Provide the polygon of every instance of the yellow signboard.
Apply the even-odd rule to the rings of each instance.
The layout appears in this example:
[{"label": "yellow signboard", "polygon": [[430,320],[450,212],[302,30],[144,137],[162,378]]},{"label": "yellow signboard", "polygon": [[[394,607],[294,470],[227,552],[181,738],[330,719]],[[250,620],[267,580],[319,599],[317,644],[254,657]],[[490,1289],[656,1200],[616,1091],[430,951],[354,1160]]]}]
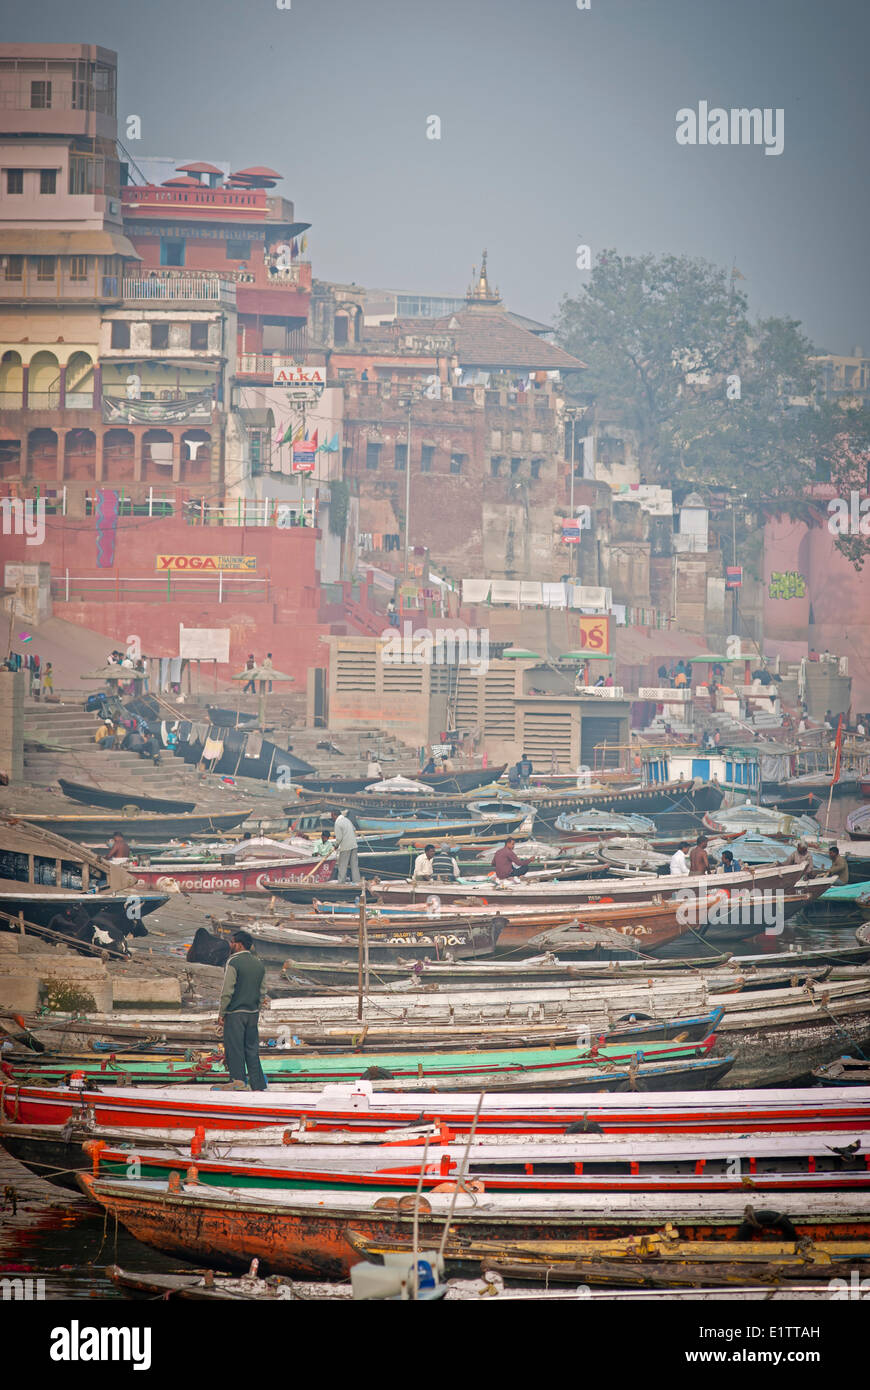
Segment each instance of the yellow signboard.
[{"label": "yellow signboard", "polygon": [[256,570],[257,564],[256,556],[182,555],[157,555],[156,560],[157,571],[197,571],[214,572],[218,571],[251,572]]},{"label": "yellow signboard", "polygon": [[609,615],[595,616],[582,614],[579,618],[579,646],[582,651],[589,651],[590,655],[594,654],[603,655],[610,653],[610,620]]}]

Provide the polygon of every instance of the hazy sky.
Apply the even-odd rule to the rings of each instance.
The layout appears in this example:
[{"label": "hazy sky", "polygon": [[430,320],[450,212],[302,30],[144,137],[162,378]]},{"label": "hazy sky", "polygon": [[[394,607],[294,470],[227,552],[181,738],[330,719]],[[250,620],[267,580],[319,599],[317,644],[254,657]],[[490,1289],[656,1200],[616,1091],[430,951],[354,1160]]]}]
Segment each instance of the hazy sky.
[{"label": "hazy sky", "polygon": [[[627,252],[690,253],[742,270],[753,311],[796,316],[820,348],[870,351],[867,55],[870,50],[870,4],[865,0],[595,0],[582,12],[574,0],[292,0],[288,10],[271,0],[45,0],[31,7],[0,0],[1,32],[5,41],[96,42],[119,52],[119,131],[128,113],[142,116],[143,136],[130,151],[273,167],[286,175],[281,190],[313,226],[308,238],[315,276],[445,295],[464,292],[483,246],[505,301],[518,312],[551,321],[563,292],[575,293],[587,277],[575,268],[577,241]],[[686,147],[675,143],[676,111],[699,104],[784,109],[784,153],[766,156],[762,146]],[[441,117],[441,140],[426,139],[427,116]]]}]

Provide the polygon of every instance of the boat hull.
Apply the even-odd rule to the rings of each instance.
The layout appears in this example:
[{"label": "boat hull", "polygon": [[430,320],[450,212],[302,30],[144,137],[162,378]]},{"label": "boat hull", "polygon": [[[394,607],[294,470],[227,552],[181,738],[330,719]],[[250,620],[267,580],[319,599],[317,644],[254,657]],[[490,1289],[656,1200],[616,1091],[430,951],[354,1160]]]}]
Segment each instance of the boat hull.
[{"label": "boat hull", "polygon": [[[400,1199],[381,1198],[381,1206],[373,1205],[371,1195],[361,1193],[355,1203],[346,1197],[323,1202],[316,1192],[290,1194],[290,1200],[243,1198],[196,1187],[170,1194],[163,1185],[95,1179],[83,1174],[79,1181],[87,1195],[146,1244],[167,1253],[231,1269],[243,1268],[256,1258],[263,1273],[284,1273],[295,1277],[342,1278],[360,1257],[347,1236],[382,1242],[406,1237],[413,1229],[413,1196],[399,1209]],[[727,1238],[737,1234],[746,1204],[746,1192],[711,1197],[691,1193],[664,1201],[653,1195],[642,1206],[642,1193],[618,1203],[612,1194],[585,1195],[578,1201],[536,1210],[522,1194],[502,1201],[458,1198],[452,1219],[453,1231],[486,1240],[577,1240],[656,1231],[667,1219],[684,1239]],[[793,1220],[800,1237],[815,1239],[860,1239],[870,1234],[870,1203],[864,1194],[830,1194],[795,1198]],[[431,1197],[419,1203],[419,1239],[421,1248],[439,1248],[450,1199]]]},{"label": "boat hull", "polygon": [[69,815],[55,816],[36,814],[21,819],[28,823],[77,842],[93,836],[106,844],[116,830],[121,829],[126,836],[149,842],[188,838],[192,835],[211,834],[217,836],[241,824],[249,818],[251,811],[246,809],[227,812],[174,815],[154,815],[143,813],[128,815],[121,810],[110,814],[89,816]]},{"label": "boat hull", "polygon": [[120,811],[125,807],[132,806],[143,812],[169,815],[188,814],[194,812],[196,803],[151,797],[132,790],[116,791],[78,783],[62,778],[58,778],[60,787],[66,797],[79,803]]}]

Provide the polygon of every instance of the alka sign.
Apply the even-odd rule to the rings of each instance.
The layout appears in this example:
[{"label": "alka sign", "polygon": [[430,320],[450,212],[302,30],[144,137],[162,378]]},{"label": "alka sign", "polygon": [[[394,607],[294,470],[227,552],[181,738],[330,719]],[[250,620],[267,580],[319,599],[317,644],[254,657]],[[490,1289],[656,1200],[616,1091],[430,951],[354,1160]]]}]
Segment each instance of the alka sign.
[{"label": "alka sign", "polygon": [[159,572],[173,571],[236,572],[251,572],[256,570],[257,564],[256,557],[248,556],[180,555],[156,555],[156,567]]},{"label": "alka sign", "polygon": [[308,387],[322,392],[326,385],[326,369],[318,366],[307,366],[295,363],[286,363],[273,367],[273,385],[289,387]]}]

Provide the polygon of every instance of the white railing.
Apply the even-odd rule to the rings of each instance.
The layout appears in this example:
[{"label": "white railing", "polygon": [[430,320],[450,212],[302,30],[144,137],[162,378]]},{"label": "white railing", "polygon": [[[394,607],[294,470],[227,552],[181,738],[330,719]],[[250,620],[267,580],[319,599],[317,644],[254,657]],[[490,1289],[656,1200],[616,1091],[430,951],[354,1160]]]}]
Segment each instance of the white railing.
[{"label": "white railing", "polygon": [[575,685],[575,694],[585,697],[589,697],[609,699],[620,699],[624,698],[624,688],[616,686],[607,687],[605,686],[595,686]]},{"label": "white railing", "polygon": [[691,698],[691,689],[686,686],[677,688],[665,687],[642,687],[638,689],[638,699],[663,703],[687,703]]},{"label": "white railing", "polygon": [[236,296],[235,284],[218,277],[207,278],[203,277],[145,278],[144,279],[123,277],[121,297],[125,300],[145,300],[166,301],[189,300],[234,304]]}]

